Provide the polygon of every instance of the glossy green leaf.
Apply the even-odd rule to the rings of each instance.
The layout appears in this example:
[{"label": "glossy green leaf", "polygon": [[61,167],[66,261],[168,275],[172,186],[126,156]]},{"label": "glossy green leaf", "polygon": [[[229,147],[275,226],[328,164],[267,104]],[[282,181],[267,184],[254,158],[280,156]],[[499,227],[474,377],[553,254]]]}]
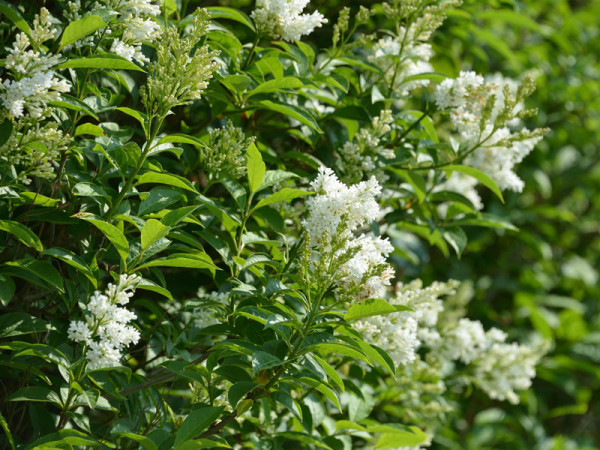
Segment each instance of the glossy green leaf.
[{"label": "glossy green leaf", "polygon": [[126,261],[129,254],[129,244],[125,236],[118,228],[111,224],[100,219],[86,216],[77,216],[80,218],[90,223],[100,230],[115,247],[120,256],[122,261]]},{"label": "glossy green leaf", "polygon": [[277,112],[287,117],[290,117],[313,129],[319,133],[323,133],[323,130],[321,129],[316,121],[306,109],[278,102],[264,100],[255,104],[261,108]]},{"label": "glossy green leaf", "polygon": [[14,221],[4,220],[0,220],[0,230],[8,233],[12,235],[16,238],[21,242],[27,246],[33,248],[38,251],[43,251],[43,245],[39,239],[29,228],[24,225]]},{"label": "glossy green leaf", "polygon": [[233,20],[237,22],[241,23],[245,25],[252,30],[255,31],[255,27],[249,17],[245,14],[237,9],[230,8],[224,7],[212,6],[206,8],[210,15],[210,19],[216,19],[221,18]]},{"label": "glossy green leaf", "polygon": [[281,202],[289,202],[294,199],[299,197],[314,194],[310,191],[288,188],[284,188],[259,201],[255,207],[256,209],[276,203]]},{"label": "glossy green leaf", "polygon": [[221,414],[224,408],[225,407],[220,406],[218,407],[204,407],[193,410],[182,422],[177,431],[175,441],[173,445],[174,449],[176,449],[181,445],[197,437],[211,425]]},{"label": "glossy green leaf", "polygon": [[71,44],[108,25],[97,15],[89,15],[69,23],[64,30],[61,37],[60,46],[61,48]]},{"label": "glossy green leaf", "polygon": [[496,183],[491,177],[480,170],[469,166],[457,165],[449,165],[442,168],[447,172],[458,172],[472,177],[476,179],[485,186],[495,193],[502,202],[504,201],[502,194],[499,188]]},{"label": "glossy green leaf", "polygon": [[31,36],[32,31],[29,25],[22,16],[20,12],[11,4],[3,0],[0,0],[0,12],[8,18],[12,22],[22,31],[26,33],[29,36]]},{"label": "glossy green leaf", "polygon": [[251,193],[258,191],[264,179],[266,168],[259,150],[253,142],[248,148],[247,153],[247,174]]},{"label": "glossy green leaf", "polygon": [[369,299],[353,304],[343,318],[348,321],[353,321],[376,315],[382,315],[404,311],[412,311],[412,309],[406,306],[397,305],[393,305],[382,299]]},{"label": "glossy green leaf", "polygon": [[149,183],[162,184],[170,186],[177,187],[196,193],[199,193],[190,182],[186,179],[180,176],[175,175],[167,173],[150,172],[146,172],[139,177],[135,185],[139,185]]},{"label": "glossy green leaf", "polygon": [[261,84],[246,94],[247,99],[248,98],[254,95],[259,94],[283,91],[289,89],[297,89],[303,87],[304,83],[299,79],[295,77],[285,77],[281,78],[278,78],[267,81]]},{"label": "glossy green leaf", "polygon": [[80,69],[78,68],[89,69],[101,69],[124,70],[134,70],[132,71],[146,72],[140,67],[121,56],[110,54],[97,54],[97,55],[81,58],[69,59],[56,67],[60,69],[71,68]]},{"label": "glossy green leaf", "polygon": [[145,250],[146,249],[159,240],[167,235],[170,231],[170,227],[163,225],[160,221],[153,219],[148,219],[146,223],[142,229],[141,234],[141,241],[142,249]]},{"label": "glossy green leaf", "polygon": [[253,372],[256,373],[260,372],[260,371],[280,366],[283,362],[282,360],[275,356],[271,354],[264,351],[256,351],[252,356],[252,362]]},{"label": "glossy green leaf", "polygon": [[42,333],[54,329],[49,323],[31,315],[23,312],[13,312],[0,315],[0,338],[4,338],[14,336],[35,333]]}]

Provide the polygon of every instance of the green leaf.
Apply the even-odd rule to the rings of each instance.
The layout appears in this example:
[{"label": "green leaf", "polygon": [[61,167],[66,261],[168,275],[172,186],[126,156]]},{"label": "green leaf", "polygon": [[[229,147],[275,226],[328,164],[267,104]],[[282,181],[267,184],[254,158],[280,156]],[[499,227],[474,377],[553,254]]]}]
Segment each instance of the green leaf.
[{"label": "green leaf", "polygon": [[352,305],[343,318],[347,321],[352,321],[362,319],[367,317],[405,311],[412,311],[412,309],[406,306],[393,305],[382,299],[369,299]]},{"label": "green leaf", "polygon": [[14,235],[18,240],[29,247],[33,248],[38,251],[43,251],[43,246],[41,242],[37,236],[31,230],[25,226],[17,222],[5,220],[0,220],[0,230],[5,231],[10,234]]},{"label": "green leaf", "polygon": [[279,366],[284,363],[282,360],[271,354],[260,350],[253,353],[252,358],[252,363],[253,371],[255,374],[262,370],[268,369]]},{"label": "green leaf", "polygon": [[274,400],[280,403],[288,409],[297,418],[302,422],[302,411],[298,402],[291,397],[287,392],[283,391],[277,391],[273,393],[272,392],[271,396]]},{"label": "green leaf", "polygon": [[339,387],[342,392],[345,390],[345,387],[342,379],[335,369],[331,366],[328,362],[316,355],[312,355],[325,371],[331,381],[332,381]]},{"label": "green leaf", "polygon": [[306,109],[282,103],[265,100],[256,103],[257,106],[261,108],[277,112],[283,115],[294,119],[313,129],[319,133],[323,133],[323,130],[321,129],[316,121]]},{"label": "green leaf", "polygon": [[0,316],[0,338],[2,338],[33,333],[44,332],[54,329],[50,324],[40,319],[23,312],[13,312],[11,313],[6,313]]},{"label": "green leaf", "polygon": [[186,268],[207,269],[214,274],[218,269],[206,253],[202,253],[190,254],[183,253],[179,254],[175,254],[153,260],[137,267],[136,270],[152,267],[173,267]]},{"label": "green leaf", "polygon": [[175,300],[174,299],[170,292],[166,289],[151,281],[146,279],[142,279],[137,285],[137,289],[141,289],[151,291],[162,295],[172,301]]},{"label": "green leaf", "polygon": [[14,450],[15,449],[14,440],[7,423],[3,415],[0,412],[0,425],[4,431],[7,437],[7,438],[12,450]]},{"label": "green leaf", "polygon": [[264,163],[260,152],[253,142],[248,148],[247,153],[247,174],[251,193],[257,192],[263,182],[266,170],[266,167]]},{"label": "green leaf", "polygon": [[0,304],[5,307],[10,301],[14,295],[16,288],[14,282],[11,278],[4,275],[0,273]]},{"label": "green leaf", "polygon": [[169,206],[177,202],[182,198],[182,194],[177,191],[168,188],[158,187],[154,187],[144,200],[140,204],[138,214],[140,216],[158,211],[164,210]]},{"label": "green leaf", "polygon": [[0,13],[4,14],[9,20],[15,24],[20,30],[24,32],[30,37],[32,31],[30,27],[21,14],[14,6],[4,0],[0,0]]},{"label": "green leaf", "polygon": [[58,394],[50,389],[40,386],[29,386],[18,390],[7,397],[5,401],[22,401],[45,402],[50,402],[62,406],[62,403]]},{"label": "green leaf", "polygon": [[443,167],[443,170],[447,172],[457,172],[465,174],[474,178],[487,187],[498,196],[501,201],[504,202],[504,200],[501,192],[495,181],[488,175],[478,169],[469,166],[459,165],[450,165]]},{"label": "green leaf", "polygon": [[165,143],[182,143],[200,146],[201,147],[207,147],[207,144],[203,142],[199,139],[195,137],[184,134],[178,133],[174,133],[160,139],[157,144],[158,145]]},{"label": "green leaf", "polygon": [[59,50],[66,46],[71,44],[94,32],[99,29],[100,29],[108,25],[97,15],[89,15],[70,23],[66,28],[65,28],[61,38]]},{"label": "green leaf", "polygon": [[101,197],[110,198],[109,194],[106,192],[102,186],[88,182],[81,182],[74,185],[72,189],[73,195],[77,196],[90,197]]},{"label": "green leaf", "polygon": [[162,223],[167,226],[174,227],[193,213],[197,209],[200,207],[196,206],[187,206],[185,207],[179,208],[168,212],[161,220]]},{"label": "green leaf", "polygon": [[304,83],[299,79],[295,77],[284,77],[282,78],[278,78],[267,81],[261,84],[249,92],[247,93],[246,97],[249,98],[254,95],[263,93],[280,92],[287,89],[295,89],[303,87]]},{"label": "green leaf", "polygon": [[210,13],[210,19],[214,19],[221,18],[233,20],[243,24],[250,28],[251,30],[256,31],[254,26],[252,22],[248,16],[242,12],[236,9],[224,7],[208,7],[204,8]]},{"label": "green leaf", "polygon": [[132,440],[144,446],[148,450],[158,450],[157,446],[150,438],[133,433],[129,432],[120,432],[116,434]]},{"label": "green leaf", "polygon": [[212,424],[220,415],[224,408],[223,405],[219,407],[204,407],[193,410],[183,421],[177,431],[175,441],[173,445],[175,449],[184,443],[193,439],[198,436]]},{"label": "green leaf", "polygon": [[343,412],[342,411],[340,403],[337,393],[332,389],[320,380],[316,380],[312,378],[306,377],[301,377],[300,381],[313,387],[327,397],[338,408],[339,412]]},{"label": "green leaf", "polygon": [[51,248],[43,252],[44,255],[52,256],[60,260],[73,267],[85,275],[91,282],[96,289],[97,287],[97,282],[96,278],[87,264],[80,258],[71,251],[60,248]]},{"label": "green leaf", "polygon": [[145,72],[143,69],[126,59],[120,56],[111,54],[101,54],[88,57],[72,59],[70,59],[57,66],[58,69],[70,68],[99,69],[130,70]]},{"label": "green leaf", "polygon": [[159,240],[167,235],[171,228],[162,224],[161,222],[155,219],[149,219],[145,224],[141,232],[141,242],[142,250],[146,249]]},{"label": "green leaf", "polygon": [[229,388],[228,395],[228,399],[232,407],[235,408],[239,401],[248,393],[253,390],[256,385],[253,381],[241,381],[234,384]]},{"label": "green leaf", "polygon": [[479,214],[467,216],[452,222],[453,225],[462,226],[475,226],[495,228],[504,229],[516,232],[520,230],[510,223],[507,219],[488,213],[479,213]]},{"label": "green leaf", "polygon": [[383,429],[387,430],[391,429],[391,432],[384,432],[379,438],[374,448],[377,449],[396,448],[404,446],[417,446],[427,440],[427,435],[417,427],[413,426],[409,427],[402,427],[405,429],[400,429],[400,425],[395,424],[389,425],[371,427],[367,428],[369,432],[382,432]]},{"label": "green leaf", "polygon": [[162,184],[170,186],[178,187],[198,194],[198,192],[190,182],[186,179],[182,177],[176,175],[165,173],[151,172],[147,172],[138,177],[136,185],[151,183]]},{"label": "green leaf", "polygon": [[136,110],[126,107],[119,107],[115,109],[136,119],[141,125],[145,133],[146,130],[147,116],[147,115]]},{"label": "green leaf", "polygon": [[102,128],[96,125],[90,123],[86,123],[77,127],[75,131],[74,136],[85,135],[99,136],[103,136],[106,134]]},{"label": "green leaf", "polygon": [[2,147],[10,138],[12,134],[13,128],[12,120],[11,122],[9,119],[5,119],[1,124],[0,122],[0,147]]},{"label": "green leaf", "polygon": [[115,247],[123,262],[125,262],[129,254],[129,245],[127,240],[123,233],[118,228],[111,224],[100,219],[78,215],[73,216],[77,217],[90,223],[100,230]]},{"label": "green leaf", "polygon": [[290,178],[299,177],[295,173],[282,170],[267,170],[264,177],[263,181],[259,189],[259,191],[271,186],[275,184],[286,180]]},{"label": "green leaf", "polygon": [[50,198],[36,192],[32,192],[26,191],[19,194],[24,203],[28,204],[32,204],[37,206],[52,207],[56,207],[60,203],[59,200]]},{"label": "green leaf", "polygon": [[85,447],[99,447],[100,443],[91,437],[79,431],[72,429],[66,429],[50,434],[46,434],[35,441],[28,444],[28,446],[23,448],[26,450],[52,450],[60,448],[73,448],[73,446],[80,448]]},{"label": "green leaf", "polygon": [[444,238],[452,247],[455,251],[459,258],[467,244],[468,239],[466,234],[461,228],[457,227],[453,227],[445,230],[442,234]]},{"label": "green leaf", "polygon": [[413,171],[393,170],[397,173],[405,178],[413,188],[417,197],[418,202],[422,203],[426,196],[427,192],[427,188],[425,178]]},{"label": "green leaf", "polygon": [[[25,259],[6,262],[5,265],[14,268],[11,272],[12,273],[22,278],[38,283],[40,280],[45,284],[57,289],[61,292],[64,292],[62,277],[58,271],[54,268],[50,262],[37,260]],[[32,275],[33,279],[29,276],[26,275]]]},{"label": "green leaf", "polygon": [[60,100],[49,102],[49,105],[57,107],[69,109],[80,112],[84,115],[88,115],[92,117],[97,120],[99,119],[95,112],[89,105],[82,101],[65,93],[61,93]]},{"label": "green leaf", "polygon": [[257,209],[265,206],[284,201],[288,202],[296,198],[303,196],[314,194],[314,192],[296,189],[288,188],[284,188],[266,198],[261,199],[255,207]]}]

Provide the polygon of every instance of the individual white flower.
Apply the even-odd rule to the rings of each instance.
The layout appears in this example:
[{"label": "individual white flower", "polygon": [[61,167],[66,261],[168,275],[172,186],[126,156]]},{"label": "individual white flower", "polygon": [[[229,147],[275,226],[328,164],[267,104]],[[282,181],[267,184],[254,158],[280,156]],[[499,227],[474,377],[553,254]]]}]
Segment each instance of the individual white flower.
[{"label": "individual white flower", "polygon": [[300,39],[301,36],[310,34],[316,28],[327,22],[323,15],[318,12],[314,12],[310,14],[302,14],[302,12],[310,0],[257,0],[255,9],[251,15],[260,30],[267,33],[272,37],[279,38],[289,42],[293,42]]}]

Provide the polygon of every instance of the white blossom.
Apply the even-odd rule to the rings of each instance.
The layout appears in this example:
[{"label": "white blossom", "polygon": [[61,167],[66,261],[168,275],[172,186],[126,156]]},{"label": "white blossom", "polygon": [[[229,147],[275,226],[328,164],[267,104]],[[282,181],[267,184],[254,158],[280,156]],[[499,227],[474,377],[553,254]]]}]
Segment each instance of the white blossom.
[{"label": "white blossom", "polygon": [[535,368],[545,350],[542,346],[535,347],[513,343],[504,343],[503,340],[491,343],[490,347],[474,363],[474,383],[483,390],[491,398],[499,400],[507,400],[514,404],[519,403],[519,398],[515,391],[529,389],[536,374]]},{"label": "white blossom", "polygon": [[[406,81],[407,78],[416,75],[433,72],[434,70],[429,61],[434,55],[433,50],[430,44],[421,42],[407,38],[405,42],[402,37],[386,36],[376,42],[368,59],[377,66],[384,72],[387,83],[401,96],[407,96],[413,90],[420,87],[426,87],[430,81],[426,79]],[[404,27],[401,27],[401,36],[405,33]]]},{"label": "white blossom", "polygon": [[359,228],[371,222],[380,216],[381,210],[375,198],[382,190],[375,178],[350,186],[341,183],[330,168],[321,167],[317,176],[311,186],[318,193],[307,200],[308,217],[303,221],[303,225],[308,233],[310,241],[318,250],[320,261],[331,260],[330,265],[334,265],[337,271],[336,279],[345,292],[352,292],[356,300],[374,298],[383,295],[394,274],[393,269],[387,264],[386,257],[394,250],[388,240],[363,234],[358,237],[354,234]]},{"label": "white blossom", "polygon": [[88,324],[82,321],[71,321],[68,331],[68,338],[76,342],[88,342],[91,337],[91,331],[88,326]]},{"label": "white blossom", "polygon": [[316,28],[327,22],[323,15],[316,11],[310,14],[302,14],[302,12],[310,0],[257,0],[255,9],[251,15],[260,30],[267,33],[272,37],[279,38],[289,42],[293,42],[300,39],[301,36],[310,34]]},{"label": "white blossom", "polygon": [[[521,162],[533,149],[542,138],[544,130],[530,131],[524,128],[515,133],[511,130],[520,124],[518,118],[523,109],[523,98],[527,90],[531,90],[531,81],[527,81],[522,85],[510,79],[497,75],[486,78],[473,72],[462,71],[457,79],[446,79],[438,86],[434,94],[434,100],[440,110],[449,110],[451,122],[466,147],[474,150],[465,158],[464,163],[479,169],[491,176],[501,189],[506,189],[520,192],[523,187],[523,182],[514,171],[515,166]],[[456,179],[450,182],[443,188],[457,191],[476,201],[476,195],[471,187]],[[460,188],[467,189],[461,192]]]},{"label": "white blossom", "polygon": [[96,291],[91,295],[87,304],[87,311],[90,313],[85,316],[86,322],[78,321],[72,321],[68,331],[69,338],[77,342],[85,342],[87,349],[86,356],[89,368],[94,369],[120,365],[121,352],[129,346],[138,342],[140,337],[139,331],[127,323],[138,318],[134,313],[117,305],[126,305],[134,293],[135,288],[142,278],[138,276],[121,274],[117,284],[109,283],[104,292]]}]

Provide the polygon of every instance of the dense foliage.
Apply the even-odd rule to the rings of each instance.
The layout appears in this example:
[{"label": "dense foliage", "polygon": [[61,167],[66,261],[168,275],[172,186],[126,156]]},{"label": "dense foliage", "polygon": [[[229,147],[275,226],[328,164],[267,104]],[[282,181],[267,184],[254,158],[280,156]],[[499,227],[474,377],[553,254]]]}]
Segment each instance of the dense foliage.
[{"label": "dense foliage", "polygon": [[333,448],[595,448],[598,442],[600,317],[598,307],[598,137],[600,133],[599,58],[590,50],[598,36],[595,2],[499,2],[416,0],[374,4],[273,0],[210,6],[187,0],[57,0],[41,5],[2,1],[0,96],[0,337],[2,445],[7,448]]}]

